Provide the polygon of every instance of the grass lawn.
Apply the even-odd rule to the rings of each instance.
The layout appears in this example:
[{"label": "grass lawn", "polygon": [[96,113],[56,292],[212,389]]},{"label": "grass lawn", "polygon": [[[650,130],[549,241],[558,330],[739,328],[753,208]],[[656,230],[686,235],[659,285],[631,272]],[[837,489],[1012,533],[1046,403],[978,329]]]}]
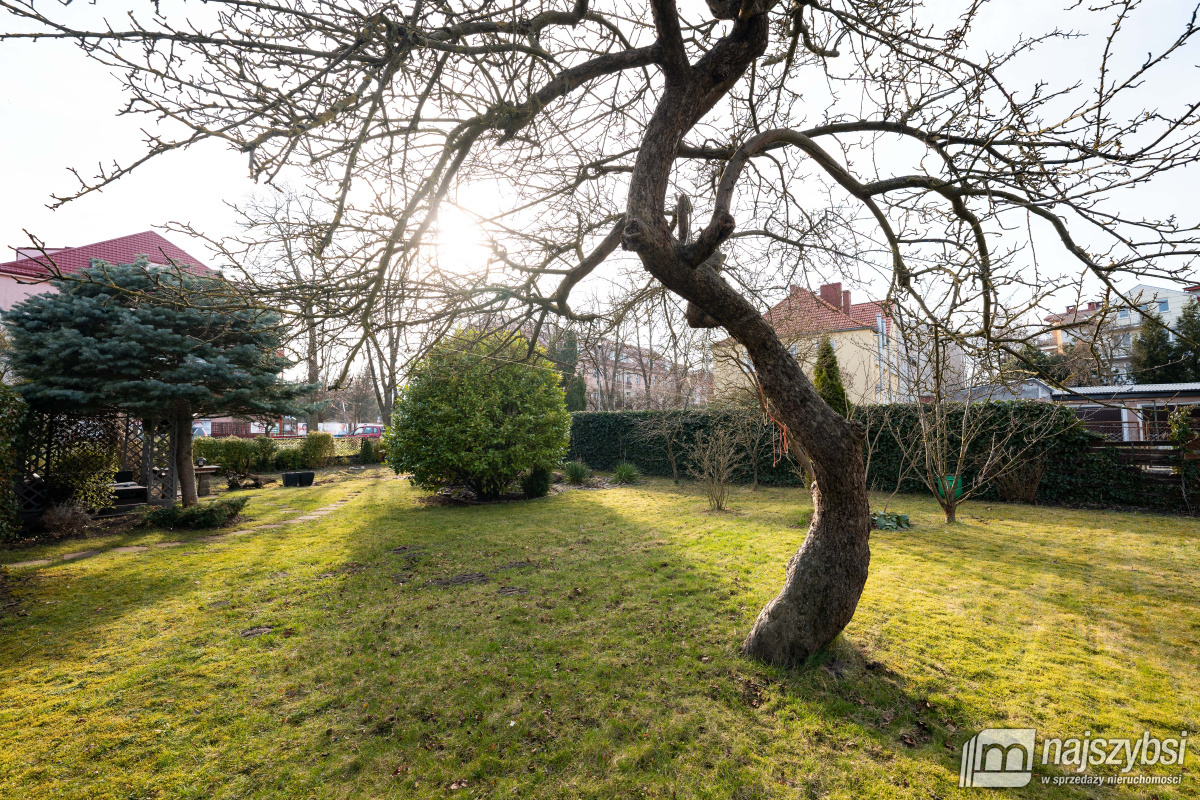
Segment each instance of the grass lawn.
[{"label": "grass lawn", "polygon": [[[363,492],[322,518],[210,541],[154,530],[0,554],[9,563],[98,548],[95,557],[12,569],[0,619],[0,796],[88,798],[394,797],[685,798],[1195,797],[1200,791],[1200,740],[1191,746],[1181,787],[1043,787],[1040,777],[1070,774],[1038,768],[1032,785],[996,793],[957,789],[961,744],[983,727],[1035,727],[1040,736],[1175,736],[1200,729],[1200,524],[1180,518],[971,503],[949,527],[925,498],[899,497],[891,507],[912,515],[914,530],[873,534],[871,576],[855,619],[821,664],[786,672],[743,660],[736,649],[759,609],[779,589],[785,563],[805,535],[795,524],[810,505],[800,490],[735,490],[730,513],[710,514],[695,488],[654,480],[630,488],[570,492],[530,502],[478,507],[428,507],[404,481],[363,477],[307,489],[257,491],[247,509],[250,525],[272,523],[302,512]],[[488,582],[435,586],[426,583],[469,573]],[[112,553],[112,549],[186,540],[182,545]]]}]

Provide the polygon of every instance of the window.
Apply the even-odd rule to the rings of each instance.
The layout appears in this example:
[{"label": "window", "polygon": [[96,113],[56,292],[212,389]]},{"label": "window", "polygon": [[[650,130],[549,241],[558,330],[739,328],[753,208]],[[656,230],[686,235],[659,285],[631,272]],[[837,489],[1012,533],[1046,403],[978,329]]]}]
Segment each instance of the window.
[{"label": "window", "polygon": [[1130,316],[1130,310],[1126,308],[1123,308],[1118,311],[1118,317],[1121,319],[1128,319]]},{"label": "window", "polygon": [[1169,312],[1169,300],[1163,299],[1162,300],[1158,300],[1157,307],[1158,312],[1163,313]]}]

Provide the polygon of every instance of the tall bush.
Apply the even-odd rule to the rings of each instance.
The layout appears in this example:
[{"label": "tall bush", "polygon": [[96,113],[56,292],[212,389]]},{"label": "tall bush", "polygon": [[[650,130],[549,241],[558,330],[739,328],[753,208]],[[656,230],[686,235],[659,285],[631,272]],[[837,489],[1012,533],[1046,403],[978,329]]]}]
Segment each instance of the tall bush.
[{"label": "tall bush", "polygon": [[278,447],[277,441],[267,436],[263,435],[254,438],[254,468],[257,470],[269,470],[273,468],[275,457]]},{"label": "tall bush", "polygon": [[464,331],[438,345],[410,373],[409,382],[394,405],[392,423],[385,436],[388,463],[397,473],[410,472],[413,483],[427,489],[459,484],[468,486],[483,498],[497,497],[524,473],[537,467],[549,470],[560,463],[568,445],[570,420],[558,374],[539,348],[534,349],[534,358],[529,361],[529,342],[506,332],[486,334]]},{"label": "tall bush", "polygon": [[307,435],[300,449],[301,455],[301,462],[306,469],[314,469],[326,466],[336,454],[336,445],[332,434],[325,432],[312,432]]},{"label": "tall bush", "polygon": [[19,509],[14,489],[19,470],[18,455],[20,443],[19,438],[23,427],[22,422],[27,411],[26,403],[20,395],[9,386],[0,383],[0,540],[6,540],[15,537],[20,529]]}]

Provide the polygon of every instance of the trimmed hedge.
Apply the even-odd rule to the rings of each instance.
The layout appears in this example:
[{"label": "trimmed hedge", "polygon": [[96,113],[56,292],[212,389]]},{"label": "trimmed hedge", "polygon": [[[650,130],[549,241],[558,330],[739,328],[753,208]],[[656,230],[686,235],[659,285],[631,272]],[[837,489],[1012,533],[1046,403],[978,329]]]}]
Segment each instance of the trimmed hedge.
[{"label": "trimmed hedge", "polygon": [[18,476],[18,466],[19,437],[24,428],[23,421],[27,412],[27,405],[19,393],[7,385],[0,384],[0,541],[15,538],[20,530],[21,523],[15,489]]},{"label": "trimmed hedge", "polygon": [[[1141,470],[1122,464],[1114,449],[1092,450],[1103,438],[1086,430],[1069,407],[1037,401],[995,402],[984,404],[983,412],[993,418],[993,427],[1009,426],[1012,413],[1052,429],[1045,448],[1046,468],[1038,488],[1037,501],[1046,504],[1150,509],[1172,512],[1185,510],[1179,489],[1146,481]],[[663,436],[642,436],[637,428],[639,421],[663,412],[626,411],[622,412],[577,412],[572,415],[571,441],[568,459],[579,459],[594,469],[611,470],[621,461],[634,462],[646,475],[672,476]],[[890,492],[898,487],[904,493],[924,493],[928,490],[915,473],[902,477],[904,458],[895,436],[915,436],[918,419],[916,407],[910,404],[856,407],[855,418],[866,426],[871,449],[867,483],[873,490]],[[686,475],[690,462],[688,455],[698,433],[716,425],[730,424],[731,414],[718,408],[667,412],[679,427],[679,472]],[[800,485],[801,478],[790,459],[776,461],[772,453],[770,432],[764,423],[758,462],[758,481],[768,485]],[[990,437],[982,434],[974,442],[968,456],[980,456],[990,444]],[[997,499],[996,491],[990,486],[976,497],[980,499]],[[753,471],[748,464],[736,478],[749,483]],[[975,471],[968,469],[963,477],[968,485],[976,479]],[[951,427],[956,413],[951,411]]]}]

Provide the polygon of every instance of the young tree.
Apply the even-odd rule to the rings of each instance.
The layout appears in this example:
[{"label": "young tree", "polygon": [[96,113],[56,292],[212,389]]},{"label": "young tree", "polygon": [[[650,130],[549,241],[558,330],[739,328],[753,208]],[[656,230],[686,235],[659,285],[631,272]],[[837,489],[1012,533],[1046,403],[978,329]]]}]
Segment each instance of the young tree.
[{"label": "young tree", "polygon": [[565,399],[567,410],[572,412],[579,411],[585,411],[587,408],[587,395],[585,379],[581,375],[576,375],[571,378],[566,390],[566,395]]},{"label": "young tree", "polygon": [[1044,454],[1059,423],[1053,416],[1036,412],[1054,408],[1040,403],[993,402],[999,383],[976,384],[974,378],[980,377],[965,371],[957,361],[957,346],[939,326],[909,325],[904,315],[897,315],[897,326],[903,330],[907,345],[920,355],[909,374],[909,393],[919,400],[913,404],[914,424],[899,414],[886,421],[903,457],[902,474],[914,474],[926,486],[942,508],[948,525],[956,521],[957,507],[998,480],[1002,482]]},{"label": "young tree", "polygon": [[1192,298],[1184,308],[1176,324],[1177,337],[1173,345],[1173,361],[1178,365],[1179,371],[1177,381],[1200,381],[1200,299]]},{"label": "young tree", "polygon": [[11,366],[26,400],[40,406],[122,411],[171,419],[175,432],[175,461],[184,507],[197,503],[192,453],[192,420],[198,415],[275,416],[302,412],[298,399],[314,387],[285,382],[278,376],[290,363],[276,354],[281,342],[277,316],[249,310],[234,302],[224,281],[173,269],[157,269],[142,259],[131,265],[110,265],[97,260],[75,280],[53,279],[57,292],[32,295],[1,315],[12,343]]},{"label": "young tree", "polygon": [[819,342],[814,370],[813,383],[819,396],[835,411],[845,417],[850,415],[850,405],[843,385],[839,365],[830,336],[823,336]]},{"label": "young tree", "polygon": [[1146,311],[1143,316],[1138,332],[1133,340],[1130,366],[1135,382],[1142,384],[1167,383],[1177,382],[1184,379],[1184,370],[1171,341],[1162,317],[1154,311]]},{"label": "young tree", "polygon": [[[987,0],[931,5],[917,0],[802,2],[720,0],[681,7],[673,0],[539,0],[504,8],[488,0],[454,0],[449,5],[216,3],[189,18],[174,6],[82,31],[49,0],[4,0],[14,30],[1,38],[67,38],[122,76],[131,110],[165,121],[138,163],[215,138],[240,151],[255,176],[271,179],[286,169],[302,170],[334,208],[321,244],[350,229],[373,241],[337,280],[345,313],[362,322],[345,368],[378,331],[367,324],[387,297],[415,313],[386,316],[388,325],[440,330],[485,314],[515,327],[557,315],[579,322],[613,320],[664,287],[687,303],[693,328],[722,328],[745,349],[776,417],[811,460],[815,513],[803,547],[789,563],[781,592],[762,611],[743,645],[746,654],[782,665],[803,662],[851,621],[869,567],[869,519],[860,427],[828,408],[761,312],[777,289],[821,271],[876,272],[890,297],[927,310],[942,297],[959,312],[962,340],[1015,353],[1022,342],[1006,333],[1052,291],[1080,286],[1085,275],[1112,290],[1123,275],[1182,280],[1200,243],[1196,224],[1175,217],[1147,218],[1137,200],[1164,172],[1191,167],[1200,157],[1200,108],[1176,91],[1175,63],[1187,63],[1198,30],[1187,8],[1125,2],[1069,5],[1067,19],[992,46],[987,16],[1007,7]],[[474,216],[491,245],[491,262],[467,273],[419,269],[443,208],[498,187],[503,209],[479,200]],[[1053,51],[1079,25],[1103,28],[1093,59]],[[1039,230],[1061,243],[1071,266],[1048,275],[1028,245],[1044,243]],[[640,276],[642,291],[607,299],[614,271]],[[1037,57],[1061,67],[1025,80],[1012,62]],[[81,196],[127,174],[130,167],[101,173],[71,196]],[[1126,36],[1153,29],[1158,47]],[[1167,98],[1149,112],[1139,95]],[[928,313],[929,324],[947,325],[952,316]]]}]

